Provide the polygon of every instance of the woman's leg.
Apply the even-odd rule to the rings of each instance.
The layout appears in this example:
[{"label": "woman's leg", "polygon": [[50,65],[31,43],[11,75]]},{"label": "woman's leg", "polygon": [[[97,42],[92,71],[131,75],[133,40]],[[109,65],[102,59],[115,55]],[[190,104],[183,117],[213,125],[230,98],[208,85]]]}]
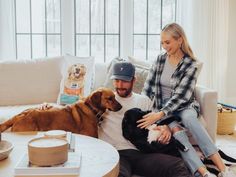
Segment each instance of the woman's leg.
[{"label": "woman's leg", "polygon": [[205,156],[210,158],[218,168],[220,171],[224,171],[225,170],[225,166],[220,156],[216,147],[212,141],[209,135],[206,130],[199,121],[197,117],[197,112],[192,108],[188,108],[190,109],[186,109],[179,112],[178,115],[181,119],[182,122],[185,127],[189,130],[201,149]]},{"label": "woman's leg", "polygon": [[207,171],[204,164],[202,162],[197,154],[197,153],[190,143],[188,138],[185,132],[181,126],[176,122],[172,122],[169,126],[170,127],[174,137],[179,141],[186,147],[188,148],[188,151],[184,152],[180,150],[180,153],[185,162],[188,166],[193,175],[194,173],[195,175],[196,176],[203,176]]},{"label": "woman's leg", "polygon": [[197,117],[197,113],[194,108],[189,108],[178,112],[177,114],[181,119],[181,121],[185,127],[189,130],[194,138],[198,144],[200,148],[206,157],[208,157],[218,152],[217,148],[216,147],[212,141],[206,130],[199,121]]},{"label": "woman's leg", "polygon": [[209,156],[209,157],[214,163],[220,171],[225,171],[226,167],[222,160],[222,159],[219,154],[218,152],[214,154]]}]

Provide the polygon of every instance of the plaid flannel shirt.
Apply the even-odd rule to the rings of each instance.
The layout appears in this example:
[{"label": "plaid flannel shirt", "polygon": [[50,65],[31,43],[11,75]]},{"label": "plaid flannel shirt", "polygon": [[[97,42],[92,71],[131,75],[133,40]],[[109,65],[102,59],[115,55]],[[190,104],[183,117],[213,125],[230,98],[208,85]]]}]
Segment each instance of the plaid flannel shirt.
[{"label": "plaid flannel shirt", "polygon": [[167,55],[166,53],[163,54],[159,55],[153,64],[146,80],[144,86],[142,93],[146,95],[151,99],[155,99],[153,107],[154,111],[163,111],[167,115],[186,108],[190,106],[196,109],[197,113],[200,114],[200,108],[199,103],[195,100],[194,91],[196,85],[197,79],[197,72],[198,66],[196,61],[185,55],[178,65],[171,78],[170,82],[172,90],[170,99],[162,108],[162,97],[160,79],[161,79],[161,75],[163,71]]}]

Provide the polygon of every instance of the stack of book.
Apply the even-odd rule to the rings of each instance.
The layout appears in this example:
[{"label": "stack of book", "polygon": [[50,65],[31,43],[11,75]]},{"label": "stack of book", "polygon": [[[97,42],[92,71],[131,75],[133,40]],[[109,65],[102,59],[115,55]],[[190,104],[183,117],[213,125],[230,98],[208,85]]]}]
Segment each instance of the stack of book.
[{"label": "stack of book", "polygon": [[68,160],[64,163],[59,165],[46,167],[37,166],[30,163],[28,159],[28,155],[26,152],[23,156],[19,161],[14,169],[14,173],[15,177],[37,177],[41,176],[56,177],[77,177],[79,176],[80,168],[81,157],[81,153],[77,152],[69,152],[68,155]]},{"label": "stack of book", "polygon": [[68,142],[68,151],[70,152],[74,152],[75,150],[75,135],[73,133],[69,132],[67,132],[66,138]]},{"label": "stack of book", "polygon": [[[75,136],[74,134],[70,132],[66,132],[66,138],[68,142],[68,160],[64,163],[59,165],[43,167],[34,165],[29,162],[28,153],[25,153],[16,165],[14,169],[14,176],[17,177],[43,177],[41,176],[48,177],[78,177],[79,175],[81,159],[81,153],[79,152],[75,152]],[[35,138],[44,136],[43,132],[39,132],[36,136],[37,137]]]}]

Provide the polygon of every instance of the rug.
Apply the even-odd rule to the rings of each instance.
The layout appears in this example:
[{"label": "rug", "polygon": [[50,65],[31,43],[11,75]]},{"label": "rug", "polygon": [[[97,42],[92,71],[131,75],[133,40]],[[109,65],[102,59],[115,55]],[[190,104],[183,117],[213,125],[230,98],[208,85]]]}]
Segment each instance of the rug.
[{"label": "rug", "polygon": [[234,165],[229,168],[233,171],[234,171],[235,175],[236,173],[236,165]]},{"label": "rug", "polygon": [[[236,158],[236,132],[234,132],[234,135],[217,135],[216,142],[216,146],[228,155],[234,158]],[[230,167],[234,172],[236,175],[236,164],[232,164],[232,166]]]}]

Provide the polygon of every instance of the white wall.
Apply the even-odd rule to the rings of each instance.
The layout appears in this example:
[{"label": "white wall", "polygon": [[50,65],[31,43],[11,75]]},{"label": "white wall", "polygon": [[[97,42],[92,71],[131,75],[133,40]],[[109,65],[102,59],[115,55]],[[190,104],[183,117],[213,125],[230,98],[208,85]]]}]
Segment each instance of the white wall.
[{"label": "white wall", "polygon": [[228,52],[228,62],[227,79],[227,83],[226,81],[227,86],[226,95],[226,103],[235,105],[236,107],[236,1],[234,0],[230,0],[229,3],[229,33]]}]

